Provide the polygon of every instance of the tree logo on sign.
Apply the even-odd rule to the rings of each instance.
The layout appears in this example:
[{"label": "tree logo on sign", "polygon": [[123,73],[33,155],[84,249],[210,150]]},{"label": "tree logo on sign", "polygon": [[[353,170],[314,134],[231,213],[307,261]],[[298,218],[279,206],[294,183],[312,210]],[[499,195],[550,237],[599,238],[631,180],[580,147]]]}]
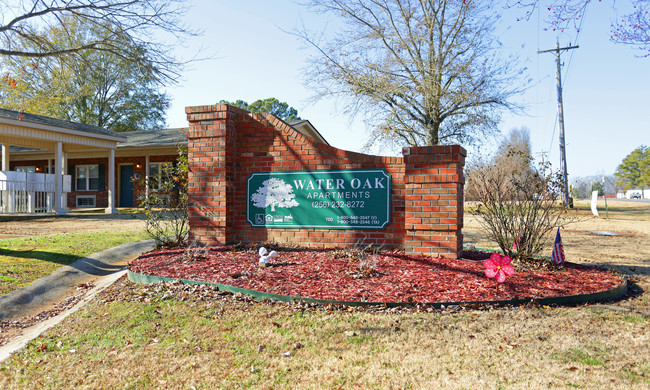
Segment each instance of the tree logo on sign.
[{"label": "tree logo on sign", "polygon": [[254,202],[254,206],[260,208],[265,208],[271,205],[271,211],[275,211],[275,207],[288,208],[299,206],[299,204],[295,199],[295,195],[293,192],[293,187],[285,182],[284,180],[276,178],[269,178],[263,182],[263,186],[257,189],[256,193],[251,196],[251,200]]}]

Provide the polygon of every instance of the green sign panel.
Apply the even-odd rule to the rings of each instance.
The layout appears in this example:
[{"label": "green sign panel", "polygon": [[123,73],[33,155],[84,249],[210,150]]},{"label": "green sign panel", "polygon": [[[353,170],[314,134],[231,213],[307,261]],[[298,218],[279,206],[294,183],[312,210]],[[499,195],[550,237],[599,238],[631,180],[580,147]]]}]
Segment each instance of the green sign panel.
[{"label": "green sign panel", "polygon": [[249,177],[247,185],[247,220],[254,227],[276,228],[383,229],[390,221],[390,176],[383,169],[371,170],[306,171],[286,172],[274,172],[254,173]]}]

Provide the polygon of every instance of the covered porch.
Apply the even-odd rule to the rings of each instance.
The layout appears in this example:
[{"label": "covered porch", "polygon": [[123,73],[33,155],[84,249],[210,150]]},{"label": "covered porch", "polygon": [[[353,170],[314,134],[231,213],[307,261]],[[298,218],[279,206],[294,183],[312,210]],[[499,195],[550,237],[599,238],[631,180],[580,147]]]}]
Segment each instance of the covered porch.
[{"label": "covered porch", "polygon": [[[70,191],[71,181],[76,179],[63,173],[67,171],[68,153],[91,150],[108,157],[108,206],[105,213],[117,213],[115,201],[115,152],[118,142],[125,142],[126,138],[99,127],[72,122],[41,116],[0,109],[0,142],[2,153],[0,179],[0,213],[46,213],[65,214],[68,210],[66,193]],[[34,172],[24,166],[10,171],[10,147],[26,148],[49,154],[47,172]]]}]

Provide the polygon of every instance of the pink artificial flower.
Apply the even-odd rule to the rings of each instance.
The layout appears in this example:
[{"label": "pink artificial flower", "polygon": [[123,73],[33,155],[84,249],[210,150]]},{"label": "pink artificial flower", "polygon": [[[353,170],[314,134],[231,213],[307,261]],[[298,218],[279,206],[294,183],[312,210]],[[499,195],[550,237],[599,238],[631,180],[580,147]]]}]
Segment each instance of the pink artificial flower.
[{"label": "pink artificial flower", "polygon": [[510,264],[512,259],[508,256],[502,256],[497,253],[493,253],[490,258],[484,261],[485,271],[485,275],[489,278],[495,278],[498,283],[503,283],[507,276],[514,274],[514,269]]},{"label": "pink artificial flower", "polygon": [[516,240],[513,243],[513,250],[518,250],[519,245],[521,238],[521,236],[518,236]]}]

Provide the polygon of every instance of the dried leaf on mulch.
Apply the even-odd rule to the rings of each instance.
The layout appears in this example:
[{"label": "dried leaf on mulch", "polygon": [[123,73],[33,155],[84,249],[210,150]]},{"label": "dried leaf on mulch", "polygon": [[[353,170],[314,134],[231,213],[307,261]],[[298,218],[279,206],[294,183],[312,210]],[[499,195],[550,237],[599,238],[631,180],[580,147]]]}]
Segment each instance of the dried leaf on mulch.
[{"label": "dried leaf on mulch", "polygon": [[275,259],[275,266],[259,267],[257,253],[233,251],[231,247],[210,247],[203,261],[180,261],[179,249],[169,249],[153,251],[141,256],[129,265],[130,271],[155,276],[218,283],[275,294],[344,301],[429,303],[434,302],[463,302],[505,300],[520,298],[544,298],[597,292],[615,287],[621,283],[621,278],[616,274],[586,266],[568,263],[560,270],[533,270],[515,273],[500,285],[494,280],[484,277],[484,267],[481,262],[458,259],[448,259],[388,252],[375,254],[378,274],[372,277],[364,278],[355,277],[350,271],[358,268],[358,263],[347,258],[334,256],[334,250],[298,250],[282,252]]}]

